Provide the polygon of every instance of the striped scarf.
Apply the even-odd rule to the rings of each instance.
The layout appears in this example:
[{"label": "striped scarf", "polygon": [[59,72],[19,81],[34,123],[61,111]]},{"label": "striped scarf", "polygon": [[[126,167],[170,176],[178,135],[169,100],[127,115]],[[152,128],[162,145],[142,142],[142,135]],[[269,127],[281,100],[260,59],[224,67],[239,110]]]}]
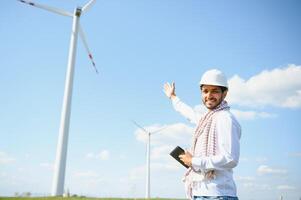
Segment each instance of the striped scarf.
[{"label": "striped scarf", "polygon": [[[229,110],[230,108],[227,103],[226,101],[222,101],[221,104],[214,109],[208,112],[202,117],[201,118],[193,136],[192,142],[191,151],[193,157],[206,157],[215,156],[216,154],[217,148],[216,127],[212,125],[213,116],[218,112],[224,110]],[[192,187],[192,182],[189,177],[188,179],[189,174],[194,170],[190,167],[186,173],[185,172],[184,181],[186,186],[186,190],[188,197],[191,197]],[[206,180],[210,180],[215,178],[215,170],[211,170],[204,173],[204,179]],[[201,150],[200,152],[195,152],[197,142],[201,135],[202,135],[202,139],[200,144]]]}]

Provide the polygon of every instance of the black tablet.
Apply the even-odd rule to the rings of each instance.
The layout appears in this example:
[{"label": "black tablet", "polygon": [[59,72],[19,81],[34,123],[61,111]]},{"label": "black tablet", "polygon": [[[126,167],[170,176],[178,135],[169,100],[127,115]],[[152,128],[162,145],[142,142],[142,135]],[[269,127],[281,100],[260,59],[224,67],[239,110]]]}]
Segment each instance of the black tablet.
[{"label": "black tablet", "polygon": [[189,166],[188,166],[183,162],[180,160],[179,155],[184,154],[185,154],[185,151],[180,147],[178,146],[170,152],[170,155],[184,166],[184,167],[189,168]]}]

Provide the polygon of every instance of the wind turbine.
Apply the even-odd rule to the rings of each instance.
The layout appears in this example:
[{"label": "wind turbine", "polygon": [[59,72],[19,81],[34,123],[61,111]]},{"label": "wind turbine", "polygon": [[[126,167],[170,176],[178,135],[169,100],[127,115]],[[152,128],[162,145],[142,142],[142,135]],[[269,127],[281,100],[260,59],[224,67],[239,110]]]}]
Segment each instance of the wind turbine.
[{"label": "wind turbine", "polygon": [[93,58],[86,41],[83,31],[80,26],[79,22],[81,15],[87,11],[94,4],[96,0],[91,0],[85,5],[82,8],[80,7],[75,8],[73,14],[60,9],[55,8],[25,0],[17,0],[23,3],[39,8],[61,15],[71,17],[73,18],[73,20],[71,36],[66,76],[64,96],[62,109],[57,149],[55,165],[53,181],[53,185],[51,195],[54,196],[63,195],[64,191],[65,172],[66,166],[67,150],[69,129],[71,109],[71,105],[73,84],[74,70],[76,55],[78,32],[83,42],[89,57],[96,72],[98,74]]},{"label": "wind turbine", "polygon": [[146,191],[145,198],[148,199],[150,198],[150,148],[151,136],[161,131],[168,127],[164,127],[159,129],[152,132],[149,131],[144,128],[137,123],[138,122],[133,121],[134,124],[140,129],[147,134],[147,143],[146,164]]}]

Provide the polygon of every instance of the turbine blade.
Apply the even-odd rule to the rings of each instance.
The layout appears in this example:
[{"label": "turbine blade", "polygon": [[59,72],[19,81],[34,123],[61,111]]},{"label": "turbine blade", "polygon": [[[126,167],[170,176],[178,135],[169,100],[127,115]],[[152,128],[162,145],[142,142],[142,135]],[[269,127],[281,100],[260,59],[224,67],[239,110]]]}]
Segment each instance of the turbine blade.
[{"label": "turbine blade", "polygon": [[167,128],[169,126],[164,126],[166,127],[163,127],[153,132],[151,132],[151,136],[152,135],[161,131]]},{"label": "turbine blade", "polygon": [[86,4],[84,5],[82,9],[82,13],[83,13],[90,9],[96,1],[97,0],[91,0]]},{"label": "turbine blade", "polygon": [[97,70],[95,62],[94,62],[92,54],[88,46],[85,35],[82,28],[81,29],[81,25],[79,25],[79,32],[80,38],[81,38],[87,52],[90,60],[91,60],[91,62],[97,74],[98,74],[98,70]]},{"label": "turbine blade", "polygon": [[141,126],[136,122],[133,120],[132,121],[135,125],[146,133],[148,134],[149,132]]},{"label": "turbine blade", "polygon": [[17,0],[20,1],[22,3],[23,3],[39,8],[52,12],[58,14],[65,16],[71,17],[74,16],[70,13],[66,11],[52,7],[40,4],[25,0]]}]

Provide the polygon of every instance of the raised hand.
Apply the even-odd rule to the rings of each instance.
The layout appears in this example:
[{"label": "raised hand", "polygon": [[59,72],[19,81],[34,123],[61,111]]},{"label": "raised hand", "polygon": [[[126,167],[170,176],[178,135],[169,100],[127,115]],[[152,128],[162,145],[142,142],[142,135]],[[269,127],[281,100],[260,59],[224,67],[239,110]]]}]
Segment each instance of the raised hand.
[{"label": "raised hand", "polygon": [[175,97],[176,97],[175,90],[175,84],[173,81],[172,84],[171,84],[168,82],[164,84],[163,90],[166,96],[171,99]]}]

